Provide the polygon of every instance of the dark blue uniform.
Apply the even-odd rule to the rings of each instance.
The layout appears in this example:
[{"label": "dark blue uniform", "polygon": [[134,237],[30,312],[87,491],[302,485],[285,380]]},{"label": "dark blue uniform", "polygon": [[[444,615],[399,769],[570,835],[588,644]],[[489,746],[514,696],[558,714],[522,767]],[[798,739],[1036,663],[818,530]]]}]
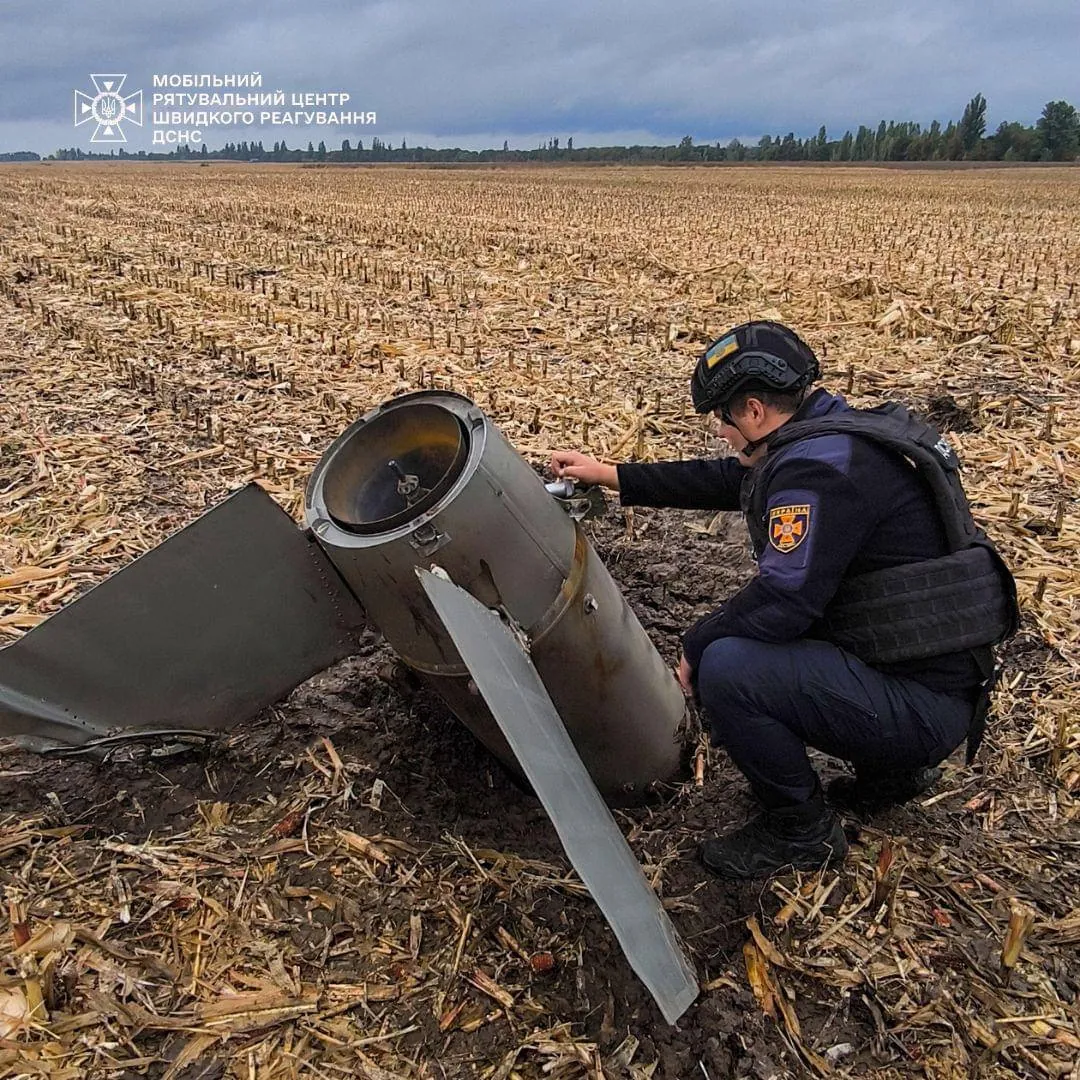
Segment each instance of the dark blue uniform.
[{"label": "dark blue uniform", "polygon": [[[806,801],[819,783],[805,754],[807,744],[854,763],[861,774],[900,771],[938,763],[964,740],[990,653],[988,647],[874,667],[822,639],[819,620],[844,577],[946,555],[949,549],[933,501],[922,479],[899,455],[862,437],[835,433],[797,442],[775,450],[766,498],[767,540],[758,553],[758,573],[745,587],[687,631],[682,642],[715,743],[726,747],[766,806],[776,807]],[[618,471],[622,504],[725,510],[740,509],[740,492],[750,470],[733,458],[620,465]],[[820,389],[809,396],[792,419],[801,420],[850,409],[843,399]]]}]

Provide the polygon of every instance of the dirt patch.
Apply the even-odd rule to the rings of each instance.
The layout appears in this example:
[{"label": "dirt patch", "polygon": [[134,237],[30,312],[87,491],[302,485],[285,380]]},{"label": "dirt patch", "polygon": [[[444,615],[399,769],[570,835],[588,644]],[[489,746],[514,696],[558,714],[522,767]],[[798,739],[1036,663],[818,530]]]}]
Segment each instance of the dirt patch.
[{"label": "dirt patch", "polygon": [[[387,784],[422,801],[434,828],[471,814],[478,822],[495,813],[500,837],[514,836],[514,826],[497,809],[512,797],[517,808],[535,804],[455,719],[437,697],[403,678],[392,651],[376,631],[366,631],[357,655],[310,679],[287,698],[246,725],[199,749],[182,750],[175,746],[129,746],[112,751],[104,762],[10,754],[6,776],[0,776],[2,809],[30,812],[48,805],[67,820],[140,840],[176,829],[201,799],[236,802],[278,795],[291,783],[289,770],[281,768],[321,736],[331,737],[339,751],[353,756]],[[606,518],[589,526],[592,540],[654,643],[672,666],[677,662],[681,632],[752,573],[746,533],[738,514],[714,516],[639,509],[630,514],[615,508]],[[528,837],[534,824],[526,820],[520,833]],[[476,834],[485,844],[498,837]],[[412,825],[422,836],[423,820]]]},{"label": "dirt patch", "polygon": [[947,393],[930,398],[919,410],[928,422],[935,426],[942,432],[967,432],[977,430],[979,426],[970,408],[963,406]]}]

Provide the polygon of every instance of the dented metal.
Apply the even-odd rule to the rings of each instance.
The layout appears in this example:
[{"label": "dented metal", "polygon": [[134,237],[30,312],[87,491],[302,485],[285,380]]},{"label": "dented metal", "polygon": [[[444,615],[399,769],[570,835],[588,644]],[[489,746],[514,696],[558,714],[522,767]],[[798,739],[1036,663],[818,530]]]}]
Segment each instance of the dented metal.
[{"label": "dented metal", "polygon": [[31,749],[83,744],[117,729],[223,729],[241,722],[281,698],[303,680],[356,650],[356,630],[365,624],[363,611],[323,553],[258,486],[252,483],[0,651],[0,733]]}]

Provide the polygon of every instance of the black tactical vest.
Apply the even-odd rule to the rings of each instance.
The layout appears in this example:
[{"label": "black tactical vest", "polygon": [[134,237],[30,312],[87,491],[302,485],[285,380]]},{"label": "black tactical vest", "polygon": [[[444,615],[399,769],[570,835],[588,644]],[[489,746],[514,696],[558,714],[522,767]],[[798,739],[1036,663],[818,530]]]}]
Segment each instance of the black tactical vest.
[{"label": "black tactical vest", "polygon": [[949,550],[947,555],[844,578],[811,634],[840,646],[871,665],[938,656],[979,646],[998,644],[1015,633],[1020,620],[1014,579],[987,535],[975,524],[960,482],[958,460],[947,440],[937,430],[894,401],[877,407],[785,423],[768,437],[769,455],[744,477],[741,500],[755,553],[760,557],[767,541],[766,493],[781,449],[799,440],[837,433],[867,438],[903,456],[927,483],[942,522]]}]

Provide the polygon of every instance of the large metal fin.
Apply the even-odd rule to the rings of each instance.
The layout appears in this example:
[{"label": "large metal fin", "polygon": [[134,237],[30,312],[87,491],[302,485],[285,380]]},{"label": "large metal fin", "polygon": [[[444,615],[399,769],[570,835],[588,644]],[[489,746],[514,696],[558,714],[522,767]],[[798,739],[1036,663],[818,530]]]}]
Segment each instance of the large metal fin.
[{"label": "large metal fin", "polygon": [[417,573],[426,592],[555,827],[567,855],[612,928],[630,964],[655,999],[668,1023],[674,1023],[697,997],[698,987],[694,972],[678,942],[675,930],[580,758],[528,654],[502,619],[449,580],[417,567]]},{"label": "large metal fin", "polygon": [[356,631],[364,622],[363,610],[321,550],[263,490],[252,483],[61,610],[0,653],[0,733],[33,750],[56,744],[82,744],[115,729],[215,729],[232,727],[277,700],[309,676],[356,651]]}]

